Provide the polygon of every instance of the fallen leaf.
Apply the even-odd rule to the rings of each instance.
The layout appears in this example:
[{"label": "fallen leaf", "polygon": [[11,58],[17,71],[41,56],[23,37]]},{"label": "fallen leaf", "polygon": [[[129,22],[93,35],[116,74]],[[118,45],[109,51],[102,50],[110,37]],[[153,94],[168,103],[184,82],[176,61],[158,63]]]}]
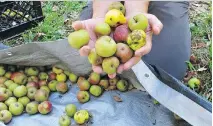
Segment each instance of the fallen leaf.
[{"label": "fallen leaf", "polygon": [[190,57],[190,62],[193,64],[197,64],[197,57],[196,56],[192,54]]},{"label": "fallen leaf", "polygon": [[193,71],[188,71],[186,75],[183,80],[184,82],[188,82],[192,77],[192,76],[197,75],[197,73]]},{"label": "fallen leaf", "polygon": [[33,40],[33,41],[37,41],[39,37],[47,35],[43,33],[37,33]]},{"label": "fallen leaf", "polygon": [[122,99],[121,98],[117,96],[113,96],[114,100],[118,102],[122,102]]},{"label": "fallen leaf", "polygon": [[207,70],[207,68],[201,67],[203,68],[200,68],[196,71],[201,72]]}]

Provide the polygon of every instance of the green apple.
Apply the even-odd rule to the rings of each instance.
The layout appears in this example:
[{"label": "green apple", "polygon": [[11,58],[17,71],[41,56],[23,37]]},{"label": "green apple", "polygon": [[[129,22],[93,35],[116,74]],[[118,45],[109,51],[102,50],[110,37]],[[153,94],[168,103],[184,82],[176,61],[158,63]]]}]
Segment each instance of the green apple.
[{"label": "green apple", "polygon": [[49,89],[54,92],[55,90],[56,92],[56,86],[58,83],[58,81],[54,80],[53,80],[49,82],[48,85]]},{"label": "green apple", "polygon": [[195,77],[191,78],[188,82],[189,87],[193,89],[195,88],[199,88],[201,83],[199,79]]},{"label": "green apple", "polygon": [[10,104],[9,109],[9,110],[12,114],[16,116],[21,115],[24,109],[24,107],[21,103],[17,102]]},{"label": "green apple", "polygon": [[14,83],[12,84],[8,87],[9,90],[13,92],[15,88],[19,86],[18,84]]},{"label": "green apple", "polygon": [[26,112],[31,115],[36,114],[38,111],[38,103],[34,101],[29,103],[26,105]]},{"label": "green apple", "polygon": [[78,78],[78,76],[73,73],[72,72],[69,76],[69,80],[73,83],[76,83]]},{"label": "green apple", "polygon": [[1,110],[0,113],[0,121],[4,122],[5,124],[9,123],[12,119],[12,115],[10,111],[6,110]]},{"label": "green apple", "polygon": [[84,29],[80,29],[82,30],[75,31],[69,34],[68,39],[68,43],[69,41],[70,46],[76,49],[79,49],[83,46],[87,44],[88,44],[88,43],[90,39],[89,33],[85,30]]},{"label": "green apple", "polygon": [[37,91],[37,88],[33,87],[29,87],[28,89],[27,96],[29,99],[34,100],[35,95]]},{"label": "green apple", "polygon": [[35,101],[40,102],[46,101],[48,99],[49,95],[47,91],[43,89],[38,89],[40,90],[37,90],[34,97],[35,99]]},{"label": "green apple", "polygon": [[74,119],[77,124],[82,124],[86,123],[89,119],[89,112],[86,110],[81,110],[77,111],[74,115]]},{"label": "green apple", "polygon": [[25,73],[29,76],[37,76],[39,72],[38,68],[34,67],[26,67],[25,69]]},{"label": "green apple", "polygon": [[118,81],[116,85],[116,86],[118,90],[123,92],[128,90],[129,85],[127,81],[122,79]]},{"label": "green apple", "polygon": [[95,72],[92,72],[89,77],[88,80],[90,84],[97,85],[99,82],[101,77],[99,76],[101,75]]},{"label": "green apple", "polygon": [[106,13],[105,18],[105,22],[111,26],[112,27],[117,27],[118,25],[125,24],[126,23],[126,19],[123,13],[120,11],[116,9],[111,9],[113,10],[110,10]]},{"label": "green apple", "polygon": [[44,72],[40,72],[39,75],[39,79],[42,80],[47,80],[49,76],[48,75],[48,74]]},{"label": "green apple", "polygon": [[41,86],[40,89],[45,89],[43,90],[47,91],[48,95],[50,93],[50,89],[46,86]]},{"label": "green apple", "polygon": [[0,111],[3,110],[8,110],[8,108],[6,104],[2,102],[0,102]]},{"label": "green apple", "polygon": [[88,61],[93,65],[100,65],[102,63],[103,59],[103,58],[96,53],[95,48],[93,48],[90,52],[88,56]]},{"label": "green apple", "polygon": [[11,75],[11,80],[15,81],[13,82],[19,84],[19,85],[23,85],[26,84],[26,83],[28,79],[26,75],[24,73],[20,72],[16,72]]},{"label": "green apple", "polygon": [[6,105],[9,106],[10,106],[10,104],[17,102],[17,99],[14,97],[9,97],[5,102]]},{"label": "green apple", "polygon": [[69,75],[72,73],[66,70],[64,72],[65,76],[66,74],[69,78]]},{"label": "green apple", "polygon": [[146,33],[142,30],[134,30],[133,32],[128,35],[127,42],[130,48],[135,51],[136,50],[140,49],[140,48],[146,44]]},{"label": "green apple", "polygon": [[129,46],[123,43],[117,43],[116,55],[115,53],[116,57],[118,57],[120,59],[121,63],[125,63],[130,60],[133,56],[133,50],[129,48]]},{"label": "green apple", "polygon": [[59,82],[65,82],[67,80],[67,76],[63,73],[58,74],[56,76],[56,80]]},{"label": "green apple", "polygon": [[53,66],[52,69],[53,72],[57,74],[59,74],[63,72],[64,71],[60,68],[56,66]]},{"label": "green apple", "polygon": [[5,68],[3,67],[5,66],[0,65],[0,76],[4,76],[4,75],[6,72]]},{"label": "green apple", "polygon": [[102,88],[107,89],[109,86],[109,81],[106,79],[101,79],[99,83],[99,84]]},{"label": "green apple", "polygon": [[116,9],[120,11],[125,15],[126,10],[124,6],[121,2],[117,1],[113,2],[109,7],[108,10]]},{"label": "green apple", "polygon": [[12,97],[13,94],[12,91],[11,91],[8,89],[6,89],[6,94],[7,92],[8,97]]},{"label": "green apple", "polygon": [[8,97],[7,89],[5,88],[0,88],[0,102],[2,102],[8,99],[9,95]]},{"label": "green apple", "polygon": [[31,100],[27,97],[25,96],[18,99],[19,104],[20,103],[25,107],[30,101]]},{"label": "green apple", "polygon": [[92,94],[92,95],[97,97],[101,95],[102,93],[102,88],[100,86],[96,85],[92,85],[89,90],[90,94]]},{"label": "green apple", "polygon": [[111,29],[109,25],[107,23],[104,22],[96,24],[95,29],[95,33],[98,35],[109,35],[111,33]]},{"label": "green apple", "polygon": [[61,93],[63,94],[67,92],[68,91],[68,87],[66,83],[62,82],[59,82],[56,86],[56,90]]},{"label": "green apple", "polygon": [[12,74],[9,70],[8,72],[6,72],[4,76],[8,79],[10,79],[10,78]]},{"label": "green apple", "polygon": [[37,76],[31,76],[29,77],[28,78],[28,82],[33,82],[38,83],[39,79]]},{"label": "green apple", "polygon": [[47,101],[45,101],[43,102],[38,105],[38,109],[39,113],[43,114],[43,115],[47,114],[52,111],[52,106],[51,102]]},{"label": "green apple", "polygon": [[11,80],[6,80],[4,83],[4,85],[8,88],[11,84],[15,83]]},{"label": "green apple", "polygon": [[70,117],[66,115],[62,115],[59,119],[59,125],[62,126],[70,126],[71,122],[70,118],[68,118]]},{"label": "green apple", "polygon": [[85,103],[89,101],[90,97],[89,93],[86,91],[79,91],[77,94],[77,98],[80,103]]},{"label": "green apple", "polygon": [[95,48],[96,52],[99,56],[104,57],[109,57],[115,54],[116,50],[116,44],[114,40],[109,36],[102,36],[96,41]]},{"label": "green apple", "polygon": [[77,109],[76,105],[72,104],[67,104],[69,105],[66,105],[65,109],[66,115],[70,116],[68,117],[73,117],[77,110]]},{"label": "green apple", "polygon": [[19,98],[24,96],[27,95],[27,88],[25,86],[21,85],[21,86],[16,87],[13,92],[14,96],[15,96]]},{"label": "green apple", "polygon": [[138,14],[134,16],[129,19],[128,24],[129,27],[131,31],[137,30],[141,30],[145,31],[148,25],[148,21],[147,17],[143,14]]},{"label": "green apple", "polygon": [[109,81],[110,86],[116,86],[116,85],[120,78],[117,76],[113,78],[108,79],[110,80]]},{"label": "green apple", "polygon": [[90,84],[88,80],[83,80],[82,82],[78,84],[78,86],[80,90],[81,91],[85,91],[89,90],[90,86]]},{"label": "green apple", "polygon": [[103,71],[107,73],[108,74],[112,74],[116,73],[118,67],[120,63],[119,62],[118,58],[113,56],[114,57],[105,58],[103,61],[102,65]]}]

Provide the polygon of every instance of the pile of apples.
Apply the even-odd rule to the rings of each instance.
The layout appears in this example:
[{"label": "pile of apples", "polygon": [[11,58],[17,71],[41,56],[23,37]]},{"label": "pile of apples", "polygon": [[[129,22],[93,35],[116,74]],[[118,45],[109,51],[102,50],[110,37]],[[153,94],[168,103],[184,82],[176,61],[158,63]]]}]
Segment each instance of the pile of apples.
[{"label": "pile of apples", "polygon": [[128,90],[131,86],[130,85],[127,81],[127,80],[120,78],[122,77],[116,76],[116,77],[112,79],[108,78],[108,76],[103,76],[103,77],[98,74],[94,72],[92,72],[89,77],[89,78],[84,77],[80,76],[77,81],[77,85],[78,85],[80,91],[77,94],[77,98],[80,103],[85,103],[89,101],[90,99],[90,94],[94,96],[94,97],[98,97],[102,95],[105,89],[107,91],[111,90],[115,90],[118,89],[119,91],[124,92]]},{"label": "pile of apples", "polygon": [[[100,66],[102,66],[104,72],[108,74],[112,74],[116,73],[119,64],[123,64],[133,57],[135,51],[139,49],[146,44],[146,35],[145,31],[148,26],[148,20],[145,15],[141,14],[136,15],[132,17],[127,21],[126,17],[125,16],[125,7],[119,2],[113,2],[109,7],[109,9],[105,16],[105,18],[103,22],[99,23],[97,23],[94,29],[94,33],[96,33],[97,39],[95,43],[95,48],[92,49],[89,54],[88,57],[89,62],[93,65]],[[85,45],[89,44],[90,37],[88,31],[84,29],[80,29],[82,30],[75,31],[69,34],[68,39],[69,44],[75,49],[79,49]]]},{"label": "pile of apples", "polygon": [[[96,97],[100,96],[104,90],[113,90],[117,89],[123,92],[128,90],[129,85],[127,81],[118,77],[111,79],[106,76],[102,76],[94,72],[91,73],[87,79],[84,75],[79,77],[73,73],[62,69],[56,66],[50,67],[51,66],[41,67],[30,67],[24,66],[4,65],[0,65],[0,120],[6,124],[10,122],[13,116],[19,116],[25,112],[31,115],[39,113],[45,115],[52,111],[52,105],[50,101],[48,101],[49,96],[54,92],[58,92],[64,95],[69,89],[67,82],[68,78],[73,84],[77,83],[80,91],[77,93],[77,98],[80,103],[88,102],[90,98],[90,94]],[[66,115],[62,115],[59,119],[59,124],[62,126],[67,126],[71,124],[70,118],[74,118],[75,122],[78,124],[83,124],[89,120],[89,112],[83,109],[77,111],[77,107],[73,104],[68,104],[65,108]]]},{"label": "pile of apples", "polygon": [[[55,66],[51,67],[26,67],[22,66],[4,65],[0,65],[0,120],[6,124],[10,122],[13,116],[18,116],[25,112],[29,114],[29,115],[33,115],[37,113],[44,114],[48,114],[52,109],[52,105],[50,101],[48,101],[49,95],[50,97],[51,92],[58,92],[62,94],[66,93],[68,90],[68,85],[66,84],[67,78],[70,78],[72,82],[77,80],[77,76],[69,71],[65,71]],[[48,70],[50,72],[44,72]]]}]

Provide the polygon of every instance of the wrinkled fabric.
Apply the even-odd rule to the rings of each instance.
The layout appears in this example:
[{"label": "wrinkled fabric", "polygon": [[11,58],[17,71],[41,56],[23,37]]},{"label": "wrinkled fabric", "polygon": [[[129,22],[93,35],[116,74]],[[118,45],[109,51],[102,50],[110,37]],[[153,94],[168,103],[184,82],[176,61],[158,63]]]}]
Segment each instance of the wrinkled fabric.
[{"label": "wrinkled fabric", "polygon": [[[146,126],[154,126],[152,125],[161,126],[177,126],[190,125],[184,121],[176,121],[173,116],[173,113],[166,108],[162,105],[153,105],[153,99],[146,93],[132,70],[130,70],[123,73],[121,77],[129,80],[129,83],[133,84],[137,89],[122,93],[118,91],[112,91],[104,92],[102,96],[97,98],[91,96],[91,100],[84,104],[79,103],[76,98],[76,94],[79,89],[74,83],[70,88],[69,92],[63,95],[57,93],[52,93],[49,99],[53,103],[53,108],[52,112],[47,115],[43,115],[39,114],[34,115],[22,114],[21,116],[13,117],[12,122],[7,125],[9,126],[22,126],[28,124],[31,126],[58,126],[58,120],[60,116],[64,114],[65,105],[72,103],[76,105],[78,109],[86,109],[92,114],[92,118],[88,125],[95,126],[116,126],[120,125],[125,126],[137,126],[141,125]],[[37,43],[31,43],[7,49],[1,50],[0,53],[0,63],[19,65],[34,66],[58,65],[62,66],[66,69],[70,69],[70,70],[78,75],[85,75],[91,72],[91,66],[88,61],[86,57],[80,57],[78,51],[70,47],[68,43],[67,44],[67,39],[64,39],[53,42]],[[123,102],[116,102],[113,98],[113,96],[119,96]],[[72,119],[72,125],[75,125],[75,123]],[[66,82],[70,85],[70,82]]]}]

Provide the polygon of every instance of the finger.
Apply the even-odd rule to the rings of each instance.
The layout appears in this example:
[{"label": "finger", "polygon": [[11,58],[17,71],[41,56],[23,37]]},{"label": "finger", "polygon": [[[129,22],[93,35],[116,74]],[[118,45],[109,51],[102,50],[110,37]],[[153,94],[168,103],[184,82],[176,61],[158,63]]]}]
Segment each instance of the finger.
[{"label": "finger", "polygon": [[87,45],[85,46],[83,46],[83,47],[79,49],[79,52],[81,56],[88,56],[90,52],[91,48]]},{"label": "finger", "polygon": [[101,66],[97,66],[93,65],[92,67],[93,71],[99,74],[103,73],[103,71]]},{"label": "finger", "polygon": [[108,74],[108,76],[111,80],[112,79],[116,77],[116,73],[112,74]]},{"label": "finger", "polygon": [[121,74],[124,70],[124,64],[120,64],[118,68],[117,69],[117,73]]},{"label": "finger", "polygon": [[146,33],[146,44],[142,47],[139,49],[135,51],[135,56],[139,57],[143,57],[142,56],[147,54],[151,51],[152,45],[152,33],[153,32],[149,31]]},{"label": "finger", "polygon": [[150,25],[154,34],[157,35],[160,33],[163,27],[163,25],[159,19],[154,15],[150,14],[147,15],[149,21],[149,25]]},{"label": "finger", "polygon": [[132,57],[130,60],[125,63],[123,68],[125,69],[123,70],[127,70],[131,69],[131,67],[138,63],[141,59],[141,57]]},{"label": "finger", "polygon": [[85,21],[76,21],[72,23],[72,28],[73,26],[74,30],[86,29]]}]

